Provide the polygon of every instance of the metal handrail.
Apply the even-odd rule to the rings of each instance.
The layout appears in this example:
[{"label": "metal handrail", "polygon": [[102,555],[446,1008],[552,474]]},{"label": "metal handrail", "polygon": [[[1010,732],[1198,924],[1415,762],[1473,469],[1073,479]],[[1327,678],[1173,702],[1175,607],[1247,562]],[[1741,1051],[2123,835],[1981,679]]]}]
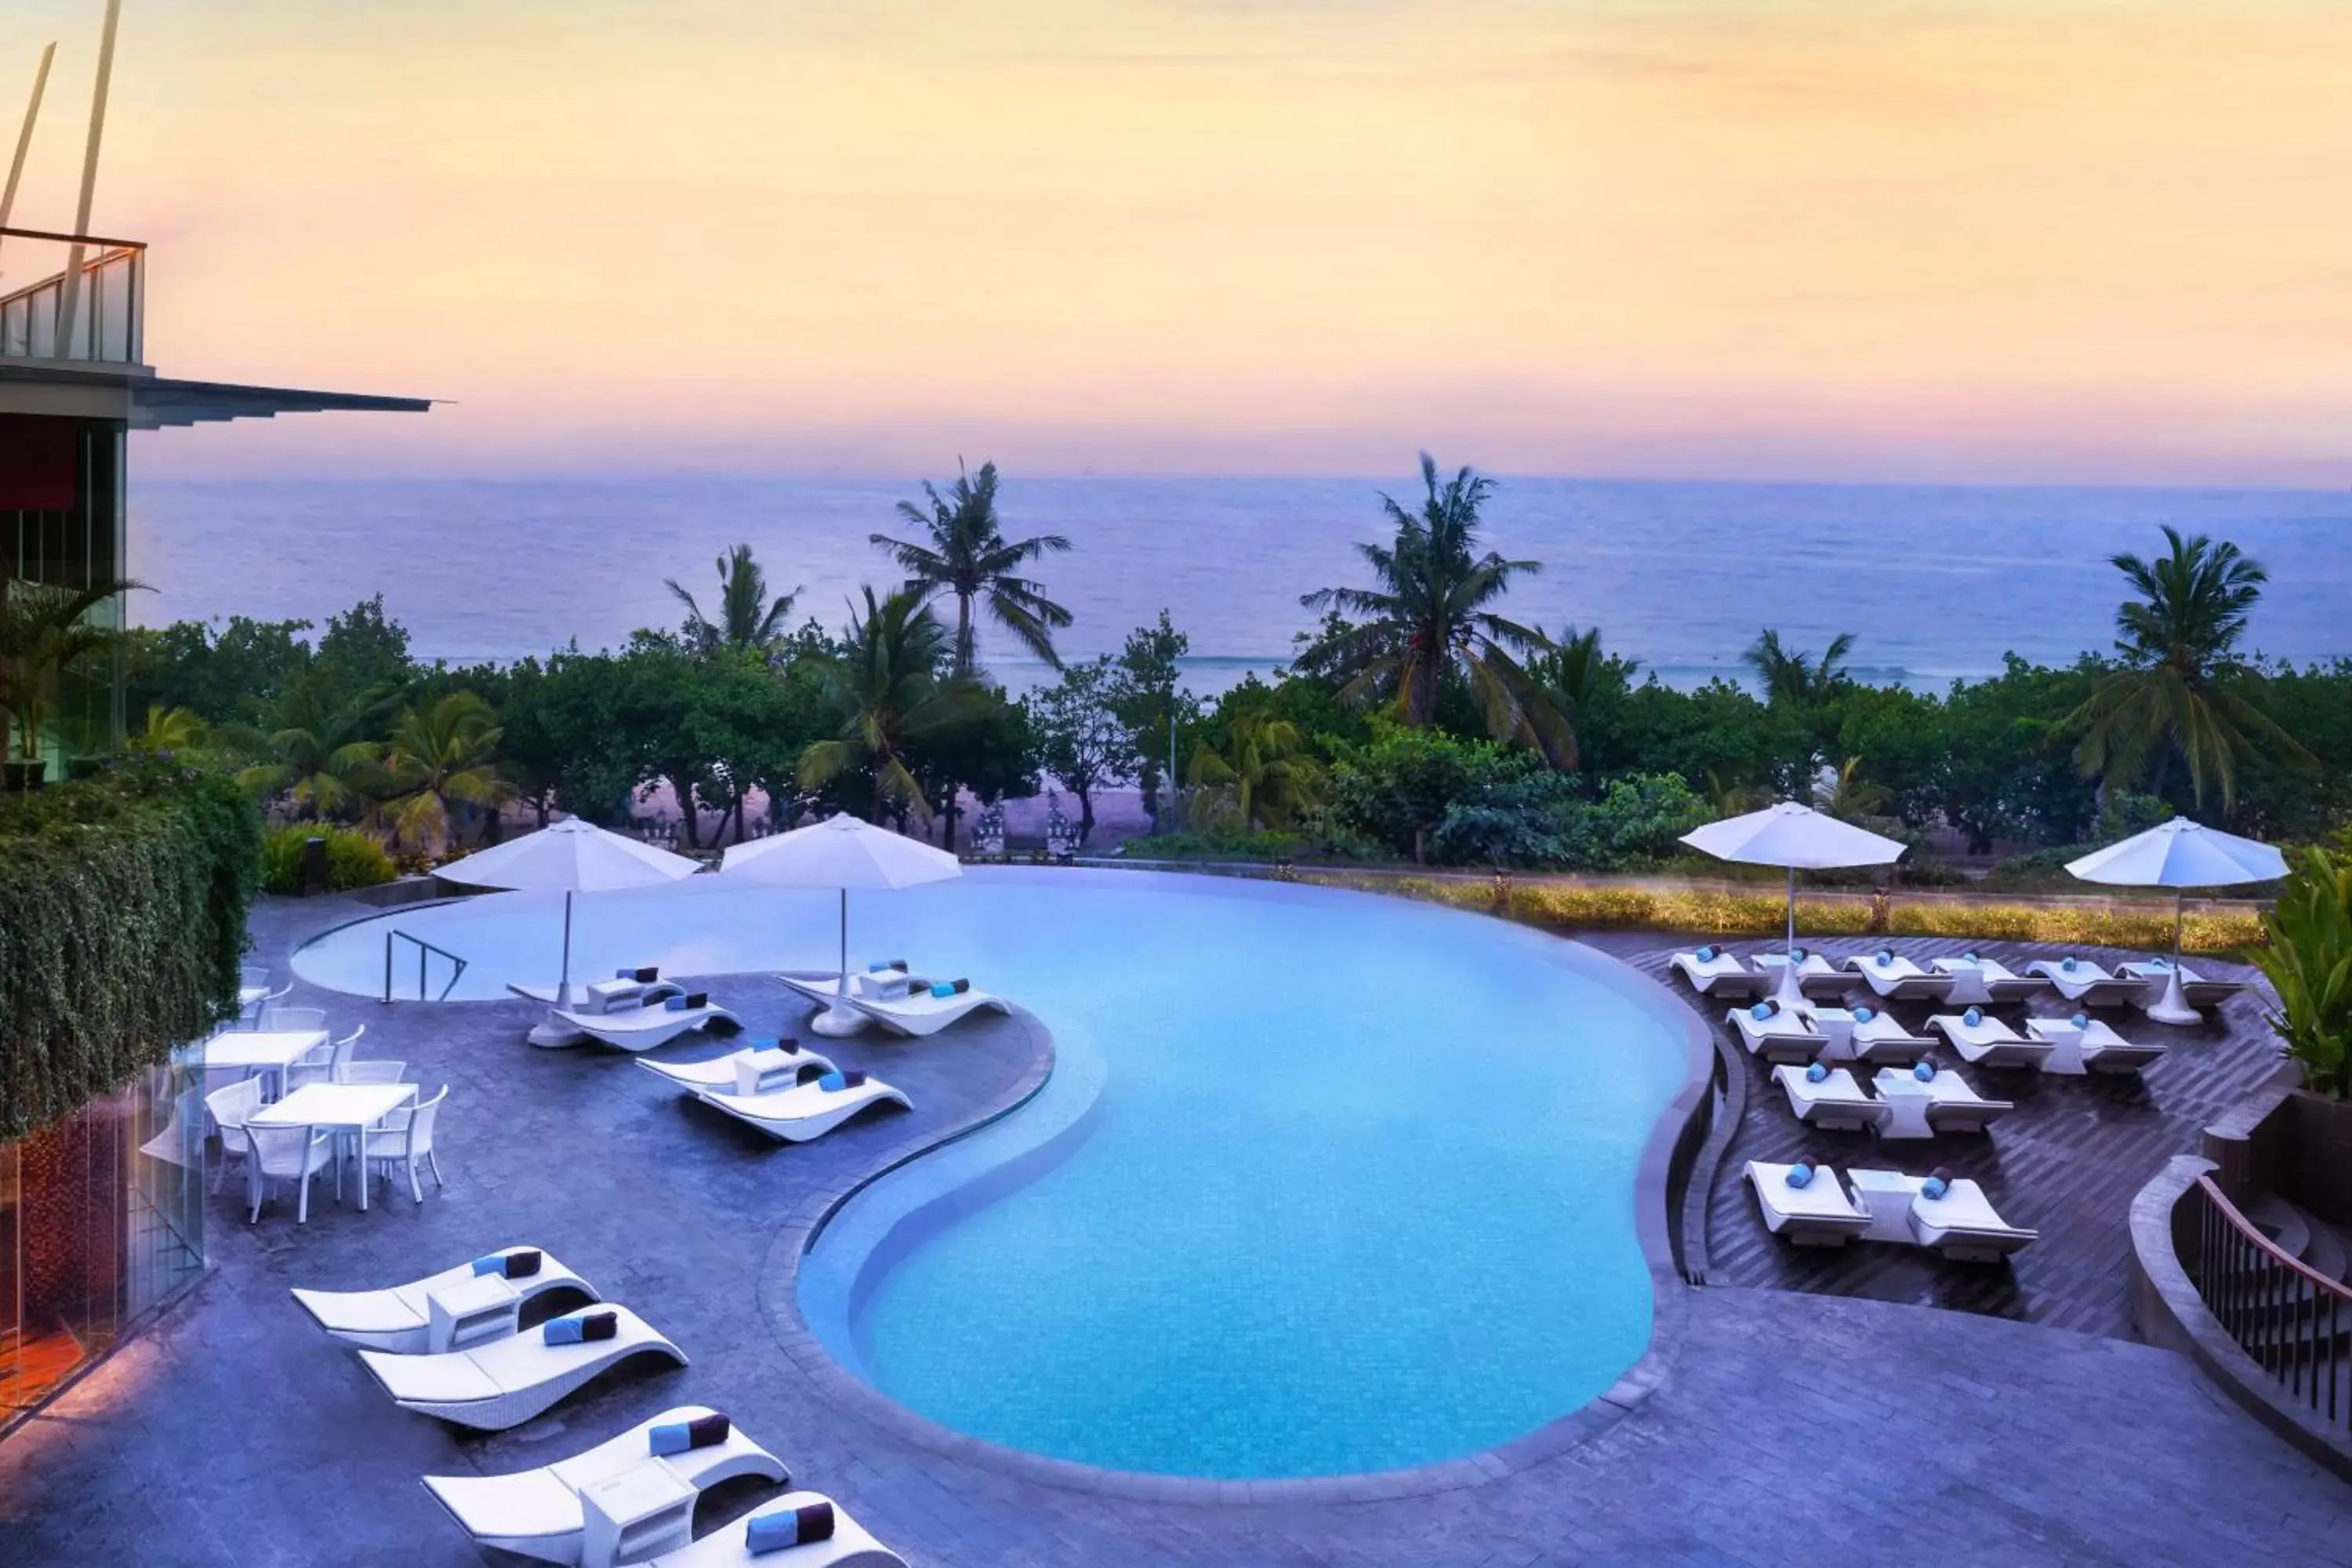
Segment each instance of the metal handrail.
[{"label": "metal handrail", "polygon": [[25,238],[67,244],[76,244],[144,252],[148,242],[17,227],[0,227],[0,238]]},{"label": "metal handrail", "polygon": [[394,1002],[393,981],[395,941],[407,941],[418,949],[418,1000],[425,1000],[429,955],[436,954],[451,962],[454,970],[440,994],[432,999],[437,1001],[446,1000],[468,966],[468,960],[436,944],[397,929],[387,931],[385,941],[384,985],[382,1000],[385,1005]]},{"label": "metal handrail", "polygon": [[2352,1288],[2314,1268],[2275,1244],[2231,1201],[2209,1174],[2200,1176],[2194,1185],[2205,1205],[2199,1217],[2194,1283],[2205,1304],[2230,1336],[2294,1397],[2336,1426],[2352,1424],[2352,1388],[2347,1388],[2347,1364],[2352,1364]]}]

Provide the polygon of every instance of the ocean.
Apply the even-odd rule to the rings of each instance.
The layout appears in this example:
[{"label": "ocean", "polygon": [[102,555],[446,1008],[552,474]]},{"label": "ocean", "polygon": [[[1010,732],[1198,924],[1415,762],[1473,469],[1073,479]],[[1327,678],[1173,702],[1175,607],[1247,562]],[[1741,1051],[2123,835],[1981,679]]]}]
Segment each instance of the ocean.
[{"label": "ocean", "polygon": [[[2234,541],[2272,574],[2249,640],[2262,653],[2299,662],[2352,654],[2352,495],[2326,491],[1633,483],[1503,477],[1487,515],[1493,547],[1541,563],[1501,608],[1548,631],[1598,624],[1605,645],[1680,686],[1739,672],[1738,654],[1765,626],[1778,628],[1785,645],[1817,652],[1840,631],[1857,636],[1850,664],[1859,676],[1928,687],[1998,670],[2006,651],[2047,663],[2107,647],[2124,582],[2106,559],[2117,551],[2156,553],[2162,523]],[[679,619],[662,579],[674,576],[712,606],[715,557],[736,542],[751,542],[778,589],[802,588],[798,610],[837,626],[857,585],[892,581],[870,532],[908,533],[894,503],[921,498],[915,480],[697,478],[656,479],[148,481],[135,485],[129,508],[134,573],[157,589],[133,597],[140,624],[243,616],[317,620],[379,590],[420,656],[462,662],[618,645],[635,628]],[[1364,581],[1353,544],[1383,537],[1380,490],[1410,503],[1415,479],[1029,478],[1007,474],[999,510],[1008,535],[1062,532],[1075,549],[1040,563],[1036,574],[1076,619],[1057,641],[1066,658],[1111,651],[1164,607],[1192,639],[1191,684],[1208,691],[1280,663],[1314,618],[1297,601],[1310,589]],[[1041,673],[983,622],[982,659],[1016,690]]]}]

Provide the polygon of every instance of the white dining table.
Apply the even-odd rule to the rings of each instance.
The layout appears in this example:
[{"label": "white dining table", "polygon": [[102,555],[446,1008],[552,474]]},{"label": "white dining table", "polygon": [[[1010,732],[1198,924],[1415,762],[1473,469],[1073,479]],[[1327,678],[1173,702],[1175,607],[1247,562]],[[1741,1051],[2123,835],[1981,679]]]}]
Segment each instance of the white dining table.
[{"label": "white dining table", "polygon": [[[247,1125],[286,1128],[314,1127],[363,1139],[366,1131],[404,1105],[413,1103],[417,1089],[415,1084],[361,1084],[320,1083],[306,1085],[247,1119]],[[369,1186],[363,1156],[359,1173],[360,1207],[363,1212],[369,1207]]]},{"label": "white dining table", "polygon": [[302,1030],[224,1030],[203,1042],[204,1066],[206,1069],[257,1069],[274,1076],[268,1090],[274,1095],[282,1093],[285,1069],[294,1061],[329,1041],[327,1029]]}]

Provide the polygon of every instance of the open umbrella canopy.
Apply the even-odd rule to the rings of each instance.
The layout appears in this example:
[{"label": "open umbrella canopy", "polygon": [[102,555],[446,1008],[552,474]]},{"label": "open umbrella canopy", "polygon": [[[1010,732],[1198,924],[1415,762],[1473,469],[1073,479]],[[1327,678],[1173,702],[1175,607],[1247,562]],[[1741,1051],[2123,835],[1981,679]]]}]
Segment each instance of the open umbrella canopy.
[{"label": "open umbrella canopy", "polygon": [[963,869],[956,856],[851,816],[839,815],[808,826],[730,847],[723,855],[720,871],[772,886],[844,889],[894,889],[961,877]]},{"label": "open umbrella canopy", "polygon": [[892,890],[958,878],[963,873],[961,862],[951,854],[845,814],[779,836],[729,847],[722,858],[721,872],[777,888],[836,889],[840,896],[840,971],[835,1001],[811,1022],[813,1029],[828,1036],[846,1035],[865,1026],[865,1016],[848,1005],[847,898],[849,890]]},{"label": "open umbrella canopy", "polygon": [[484,849],[438,868],[438,877],[470,886],[520,890],[599,891],[650,886],[681,879],[700,870],[700,863],[572,817]]},{"label": "open umbrella canopy", "polygon": [[1681,841],[1721,859],[1800,869],[1828,868],[1889,863],[1900,857],[1906,846],[1793,802],[1782,802],[1759,811],[1706,825],[1684,836]]},{"label": "open umbrella canopy", "polygon": [[2214,887],[2277,879],[2287,875],[2284,857],[2277,847],[2212,829],[2188,819],[2177,818],[2069,863],[2065,869],[2080,879],[2111,885],[2176,888]]}]

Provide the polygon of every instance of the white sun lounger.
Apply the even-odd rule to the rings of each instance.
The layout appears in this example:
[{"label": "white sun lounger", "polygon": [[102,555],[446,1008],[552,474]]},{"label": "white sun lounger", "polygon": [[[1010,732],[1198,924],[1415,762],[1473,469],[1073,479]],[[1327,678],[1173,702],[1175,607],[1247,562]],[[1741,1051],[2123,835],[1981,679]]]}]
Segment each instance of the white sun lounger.
[{"label": "white sun lounger", "polygon": [[[479,1546],[570,1566],[581,1563],[585,1523],[579,1491],[652,1458],[648,1435],[655,1426],[688,1423],[717,1414],[704,1405],[673,1407],[573,1458],[531,1469],[499,1476],[423,1477],[423,1484]],[[785,1466],[732,1426],[721,1443],[662,1456],[663,1467],[698,1492],[729,1480],[755,1475],[780,1485],[790,1482]]]},{"label": "white sun lounger", "polygon": [[1793,1165],[1749,1160],[1745,1166],[1744,1177],[1754,1190],[1768,1230],[1800,1246],[1837,1247],[1865,1233],[1871,1226],[1871,1215],[1847,1195],[1835,1173],[1826,1165],[1814,1165],[1811,1181],[1803,1188],[1791,1187],[1787,1181]]},{"label": "white sun lounger", "polygon": [[[2184,964],[2179,967],[2182,995],[2187,1005],[2200,1008],[2216,1005],[2249,989],[2244,981],[2210,979]],[[2143,1007],[2157,1005],[2164,996],[2171,973],[2170,960],[2160,959],[2120,964],[2118,973],[2140,979],[2147,984],[2137,1000]]]},{"label": "white sun lounger", "polygon": [[848,999],[851,1007],[891,1030],[912,1037],[930,1037],[979,1009],[989,1008],[1009,1015],[1011,1005],[994,994],[974,988],[945,997],[933,996],[928,990],[915,993],[900,1000],[886,1001],[855,995]]},{"label": "white sun lounger", "polygon": [[1921,999],[1939,1002],[1948,994],[1954,984],[1952,976],[1928,972],[1903,954],[1895,954],[1884,962],[1877,953],[1850,957],[1846,961],[1846,969],[1860,975],[1883,1000]]},{"label": "white sun lounger", "polygon": [[736,1090],[739,1084],[739,1065],[759,1062],[764,1057],[775,1057],[774,1068],[787,1068],[796,1076],[813,1068],[820,1072],[834,1071],[835,1065],[830,1058],[791,1041],[761,1041],[711,1058],[690,1062],[670,1062],[640,1056],[636,1065],[694,1094],[705,1089]]},{"label": "white sun lounger", "polygon": [[2038,1232],[2011,1226],[2000,1217],[1976,1181],[1952,1178],[1943,1197],[1928,1198],[1923,1190],[1927,1178],[1895,1172],[1856,1169],[1848,1173],[1857,1196],[1873,1215],[1873,1227],[1864,1238],[1914,1242],[1957,1261],[1999,1262],[2038,1239]]},{"label": "white sun lounger", "polygon": [[[470,1261],[408,1284],[379,1289],[344,1292],[293,1289],[292,1297],[333,1338],[352,1347],[414,1355],[426,1351],[430,1314],[429,1295],[469,1283],[476,1276]],[[484,1256],[505,1256],[520,1251],[541,1250],[541,1265],[535,1273],[505,1282],[523,1302],[553,1289],[574,1290],[592,1303],[599,1300],[597,1289],[541,1249],[506,1247]]]},{"label": "white sun lounger", "polygon": [[1910,1066],[1935,1049],[1936,1042],[1932,1037],[1910,1033],[1892,1014],[1873,1008],[1869,1018],[1857,1018],[1853,1022],[1847,1044],[1847,1054],[1855,1060],[1873,1066],[1889,1065]]},{"label": "white sun lounger", "polygon": [[2127,974],[2111,974],[2096,963],[2087,959],[2071,958],[2063,960],[2038,960],[2028,966],[2032,973],[2046,977],[2065,999],[2088,1007],[2121,1006],[2129,1004],[2146,994],[2147,981]]},{"label": "white sun lounger", "polygon": [[1675,953],[1669,963],[1700,995],[1721,998],[1757,997],[1768,993],[1777,977],[1751,967],[1737,955],[1719,949],[1703,962],[1695,952]]},{"label": "white sun lounger", "polygon": [[2020,1034],[2000,1019],[1980,1012],[1976,1023],[1970,1024],[1964,1014],[1936,1015],[1927,1020],[1927,1029],[1942,1035],[1969,1065],[1990,1068],[2041,1068],[2053,1049],[2048,1041]]},{"label": "white sun lounger", "polygon": [[1940,957],[1932,960],[1933,970],[1952,979],[1953,985],[1945,999],[1951,1004],[1990,1005],[2018,1002],[2050,984],[2046,978],[2037,974],[2018,974],[1996,960],[1964,954],[1958,958]]},{"label": "white sun lounger", "polygon": [[1759,1020],[1748,1007],[1737,1007],[1727,1010],[1725,1019],[1733,1026],[1748,1053],[1769,1062],[1806,1064],[1817,1058],[1829,1047],[1829,1040],[1800,1015],[1791,1010],[1776,1010],[1769,1017]]},{"label": "white sun lounger", "polygon": [[1948,1133],[1979,1133],[2014,1109],[2012,1101],[1991,1100],[1978,1094],[1956,1070],[1937,1070],[1932,1079],[1919,1080],[1915,1070],[1883,1068],[1874,1080],[1888,1113],[1877,1129],[1882,1137],[1893,1140],[1930,1138]]},{"label": "white sun lounger", "polygon": [[[838,1503],[814,1492],[792,1492],[782,1496],[680,1550],[651,1559],[646,1568],[907,1568],[905,1561],[877,1540],[845,1511]],[[835,1533],[828,1540],[753,1555],[745,1545],[750,1521],[761,1513],[828,1502],[834,1511]]]},{"label": "white sun lounger", "polygon": [[625,1360],[645,1353],[663,1354],[682,1366],[688,1363],[684,1352],[626,1308],[607,1304],[581,1309],[567,1317],[610,1310],[616,1315],[616,1334],[610,1340],[549,1345],[536,1328],[484,1345],[443,1353],[407,1355],[368,1350],[357,1352],[370,1372],[401,1407],[477,1429],[499,1431],[528,1420]]},{"label": "white sun lounger", "polygon": [[576,1013],[556,1008],[551,1015],[587,1037],[614,1047],[635,1053],[655,1048],[688,1032],[723,1023],[731,1030],[742,1027],[740,1018],[727,1008],[708,1003],[697,1007],[671,1008],[666,1001],[641,1007],[602,1014]]},{"label": "white sun lounger", "polygon": [[[1801,950],[1797,970],[1799,988],[1807,997],[1843,996],[1853,984],[1853,975],[1842,970],[1822,953]],[[1788,963],[1788,954],[1780,951],[1757,953],[1752,961],[1757,969],[1769,976],[1775,990]]]},{"label": "white sun lounger", "polygon": [[748,1096],[719,1089],[703,1089],[696,1096],[705,1103],[786,1142],[805,1142],[819,1137],[870,1108],[888,1101],[911,1110],[910,1102],[902,1091],[870,1077],[840,1089],[828,1089],[816,1080],[767,1094]]},{"label": "white sun lounger", "polygon": [[1871,1097],[1845,1068],[1832,1068],[1822,1081],[1812,1081],[1802,1068],[1786,1065],[1774,1068],[1772,1076],[1784,1090],[1792,1112],[1804,1123],[1829,1130],[1866,1131],[1874,1128],[1887,1116],[1887,1108]]},{"label": "white sun lounger", "polygon": [[2162,1058],[2167,1048],[2162,1045],[2128,1042],[2103,1021],[2086,1018],[2079,1028],[2071,1019],[2029,1018],[2028,1032],[2036,1039],[2053,1047],[2044,1065],[2045,1071],[2072,1075],[2092,1072],[2137,1073]]}]

